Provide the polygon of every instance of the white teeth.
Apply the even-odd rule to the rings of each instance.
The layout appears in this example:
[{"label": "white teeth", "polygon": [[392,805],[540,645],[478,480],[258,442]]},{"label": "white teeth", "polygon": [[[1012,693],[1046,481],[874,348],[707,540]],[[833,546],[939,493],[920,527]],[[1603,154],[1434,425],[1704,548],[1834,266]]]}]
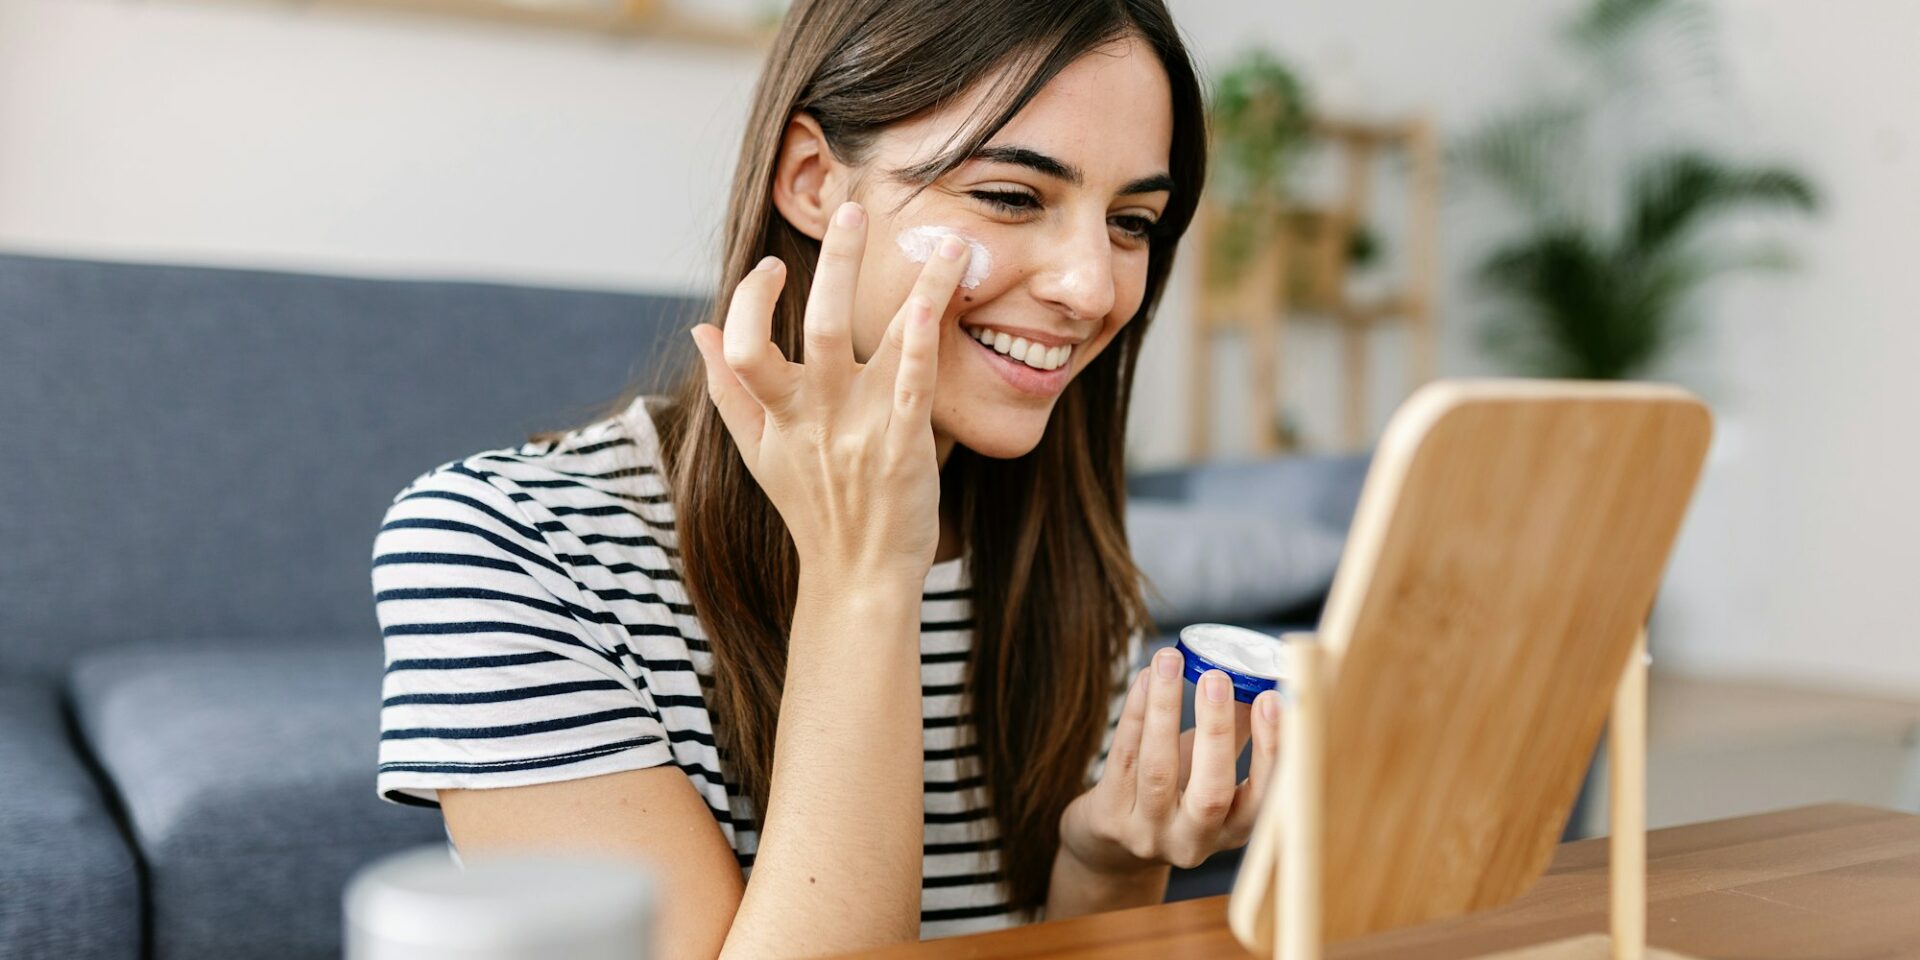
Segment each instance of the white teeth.
[{"label": "white teeth", "polygon": [[972,328],[969,335],[988,347],[1037,369],[1044,370],[1053,370],[1065,364],[1071,355],[1071,345],[1061,345],[1051,348],[1003,333],[982,328]]}]

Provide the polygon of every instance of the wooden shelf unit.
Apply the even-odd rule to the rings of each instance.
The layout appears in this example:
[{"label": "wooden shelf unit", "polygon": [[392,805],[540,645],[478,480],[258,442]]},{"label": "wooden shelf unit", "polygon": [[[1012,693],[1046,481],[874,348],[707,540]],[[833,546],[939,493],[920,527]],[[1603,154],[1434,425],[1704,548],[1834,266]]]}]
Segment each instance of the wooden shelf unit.
[{"label": "wooden shelf unit", "polygon": [[[1372,331],[1388,324],[1402,324],[1410,334],[1409,390],[1435,377],[1434,314],[1440,166],[1439,149],[1430,123],[1422,116],[1392,122],[1372,123],[1332,117],[1315,117],[1310,135],[1341,152],[1342,183],[1337,203],[1322,210],[1288,201],[1271,219],[1279,224],[1267,243],[1251,251],[1241,271],[1230,283],[1216,283],[1210,275],[1227,212],[1207,200],[1196,215],[1197,256],[1190,380],[1189,456],[1199,461],[1213,454],[1213,349],[1216,338],[1227,335],[1242,337],[1250,370],[1251,447],[1256,455],[1274,454],[1290,447],[1279,423],[1279,359],[1288,326],[1298,317],[1319,315],[1332,319],[1342,330],[1343,380],[1343,443],[1351,450],[1368,446],[1369,338]],[[1411,209],[1404,241],[1406,273],[1395,289],[1365,301],[1355,298],[1349,283],[1349,252],[1356,233],[1368,222],[1375,164],[1389,151],[1403,151],[1410,162]]]}]

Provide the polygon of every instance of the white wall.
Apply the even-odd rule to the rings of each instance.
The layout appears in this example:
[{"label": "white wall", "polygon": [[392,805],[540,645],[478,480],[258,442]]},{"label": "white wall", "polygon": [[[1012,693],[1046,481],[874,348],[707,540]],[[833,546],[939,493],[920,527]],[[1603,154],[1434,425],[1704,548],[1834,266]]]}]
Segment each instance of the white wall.
[{"label": "white wall", "polygon": [[1716,352],[1691,359],[1690,369],[1717,368],[1725,390],[1716,398],[1734,446],[1710,472],[1669,590],[1673,660],[1693,670],[1791,677],[1911,693],[1920,689],[1920,628],[1908,602],[1920,564],[1920,501],[1912,493],[1920,462],[1920,376],[1920,273],[1911,265],[1913,230],[1920,220],[1920,68],[1913,59],[1911,40],[1920,36],[1920,7],[1892,0],[1815,5],[1786,0],[1743,0],[1724,11],[1729,80],[1743,110],[1726,117],[1727,125],[1744,129],[1751,151],[1794,160],[1826,190],[1826,213],[1811,229],[1796,231],[1805,264],[1793,277],[1731,283],[1712,306]]},{"label": "white wall", "polygon": [[632,289],[686,288],[712,258],[714,223],[758,60],[752,53],[417,15],[304,7],[270,0],[0,0],[0,243],[9,248],[391,275],[439,274]]},{"label": "white wall", "polygon": [[[0,0],[0,249],[408,276],[458,276],[632,289],[703,289],[711,276],[714,227],[756,61],[744,53],[405,15],[306,8],[259,0]],[[1793,278],[1733,281],[1705,304],[1710,338],[1676,364],[1672,374],[1707,395],[1722,419],[1718,442],[1656,613],[1656,651],[1667,668],[1920,692],[1920,666],[1903,581],[1920,570],[1920,504],[1905,488],[1920,467],[1911,416],[1920,406],[1913,361],[1920,353],[1920,272],[1905,265],[1910,224],[1920,221],[1915,155],[1920,152],[1920,76],[1901,40],[1920,35],[1920,9],[1898,0],[1746,0],[1721,4],[1728,98],[1701,119],[1741,150],[1795,161],[1827,188],[1829,212],[1815,227],[1790,231],[1807,263]],[[1308,4],[1174,0],[1203,65],[1222,63],[1245,42],[1269,41],[1304,68],[1324,102],[1359,113],[1429,109],[1444,129],[1457,129],[1523,94],[1552,61],[1543,41],[1567,1],[1492,0],[1439,4],[1384,0]],[[1185,277],[1176,282],[1143,368],[1133,439],[1138,463],[1172,462],[1185,452]],[[1490,373],[1467,337],[1473,310],[1456,280],[1486,219],[1471,201],[1445,207],[1441,372]],[[1335,362],[1327,336],[1291,340],[1288,389],[1316,440],[1332,436]],[[1402,354],[1385,338],[1374,423],[1405,393],[1393,376]]]}]

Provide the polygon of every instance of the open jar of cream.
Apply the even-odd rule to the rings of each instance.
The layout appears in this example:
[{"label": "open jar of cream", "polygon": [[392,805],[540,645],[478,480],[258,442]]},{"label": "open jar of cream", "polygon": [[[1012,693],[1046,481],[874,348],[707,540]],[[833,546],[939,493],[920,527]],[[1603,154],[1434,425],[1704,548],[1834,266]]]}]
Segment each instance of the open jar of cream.
[{"label": "open jar of cream", "polygon": [[1250,704],[1260,692],[1280,686],[1287,678],[1285,641],[1253,630],[1225,624],[1201,623],[1187,626],[1181,630],[1176,647],[1183,657],[1185,678],[1195,684],[1208,669],[1222,669],[1233,683],[1235,699]]}]

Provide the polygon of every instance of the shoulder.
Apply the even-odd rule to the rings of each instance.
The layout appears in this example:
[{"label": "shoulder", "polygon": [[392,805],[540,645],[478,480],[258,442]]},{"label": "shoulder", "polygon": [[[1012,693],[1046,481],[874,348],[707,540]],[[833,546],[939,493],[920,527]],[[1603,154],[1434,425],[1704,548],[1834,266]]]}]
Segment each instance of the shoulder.
[{"label": "shoulder", "polygon": [[[578,588],[577,568],[602,565],[636,580],[641,576],[671,579],[672,518],[655,437],[644,395],[619,414],[576,428],[554,438],[477,452],[433,467],[405,484],[388,506],[372,548],[376,579],[384,568],[390,577],[439,576],[478,577],[490,571],[525,574],[565,597]],[[631,558],[614,554],[639,549]]]},{"label": "shoulder", "polygon": [[[652,493],[649,484],[622,484],[617,481],[662,477],[663,464],[649,409],[665,399],[649,395],[637,398],[622,412],[567,431],[555,438],[484,450],[433,466],[407,483],[393,498],[394,504],[422,494],[443,499],[458,495],[507,500],[523,511],[527,505],[576,498],[581,494],[630,492],[630,486]],[[664,493],[664,479],[660,479],[658,492]]]},{"label": "shoulder", "polygon": [[409,481],[392,497],[382,529],[424,519],[467,520],[496,527],[520,539],[546,547],[552,534],[571,539],[619,528],[622,533],[671,531],[674,524],[662,458],[650,411],[666,398],[643,394],[621,412],[542,440],[480,451],[434,466]]}]

